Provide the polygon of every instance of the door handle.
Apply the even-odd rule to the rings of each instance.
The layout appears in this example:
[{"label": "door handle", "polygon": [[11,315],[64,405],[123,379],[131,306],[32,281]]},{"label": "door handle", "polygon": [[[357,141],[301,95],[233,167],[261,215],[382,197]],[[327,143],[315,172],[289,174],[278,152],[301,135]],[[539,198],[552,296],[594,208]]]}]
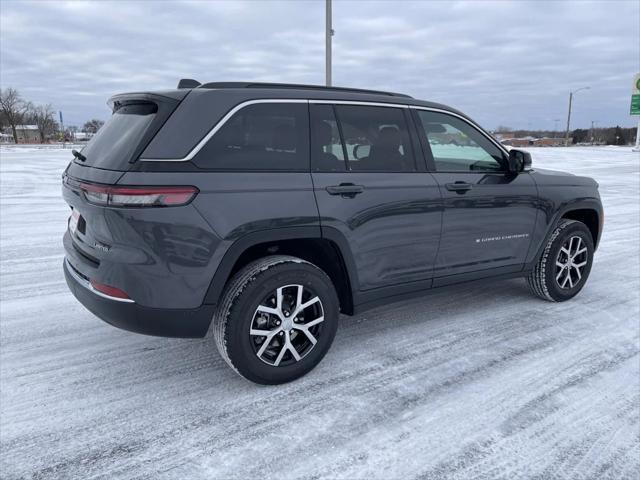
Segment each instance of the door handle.
[{"label": "door handle", "polygon": [[456,192],[457,193],[462,194],[472,189],[472,184],[465,182],[461,181],[457,181],[453,183],[449,183],[445,184],[445,188],[450,191]]},{"label": "door handle", "polygon": [[351,183],[341,183],[340,185],[328,186],[326,187],[326,191],[331,195],[339,195],[346,198],[352,198],[364,191],[364,186],[360,185],[356,185]]}]

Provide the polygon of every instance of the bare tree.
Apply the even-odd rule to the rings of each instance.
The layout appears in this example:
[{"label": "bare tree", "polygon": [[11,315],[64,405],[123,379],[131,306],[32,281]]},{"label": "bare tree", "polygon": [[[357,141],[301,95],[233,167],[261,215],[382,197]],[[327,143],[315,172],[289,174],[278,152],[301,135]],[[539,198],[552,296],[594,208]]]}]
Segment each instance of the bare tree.
[{"label": "bare tree", "polygon": [[32,108],[32,114],[33,120],[37,126],[40,134],[41,143],[44,143],[49,135],[55,133],[56,127],[56,123],[54,117],[54,113],[55,113],[50,103],[46,105],[42,105]]},{"label": "bare tree", "polygon": [[5,127],[8,127],[9,125],[5,115],[3,111],[0,108],[0,131],[4,131]]},{"label": "bare tree", "polygon": [[105,122],[101,120],[97,119],[93,119],[91,120],[86,122],[83,127],[82,131],[87,133],[91,133],[95,134],[104,124]]},{"label": "bare tree", "polygon": [[0,110],[4,118],[11,128],[15,144],[19,143],[16,128],[16,127],[22,123],[24,118],[30,107],[30,104],[24,101],[17,90],[10,87],[3,90],[0,88]]}]

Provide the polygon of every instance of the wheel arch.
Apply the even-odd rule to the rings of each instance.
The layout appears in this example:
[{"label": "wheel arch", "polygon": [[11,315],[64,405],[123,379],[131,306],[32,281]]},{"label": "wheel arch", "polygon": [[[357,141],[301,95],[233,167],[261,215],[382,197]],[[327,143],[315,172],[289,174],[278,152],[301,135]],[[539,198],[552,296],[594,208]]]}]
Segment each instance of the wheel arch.
[{"label": "wheel arch", "polygon": [[358,282],[351,250],[341,233],[333,229],[325,229],[321,231],[320,227],[293,227],[257,231],[243,236],[232,243],[225,253],[215,273],[205,296],[204,304],[216,304],[221,296],[227,283],[234,274],[250,262],[268,255],[283,254],[301,258],[315,265],[326,273],[332,281],[339,299],[341,312],[350,315],[354,313],[354,293],[357,289]]},{"label": "wheel arch", "polygon": [[537,247],[536,253],[532,260],[528,263],[524,270],[530,270],[539,260],[550,237],[559,224],[562,219],[568,219],[580,221],[586,225],[592,235],[594,246],[596,250],[601,237],[604,215],[601,202],[597,199],[593,198],[574,202],[565,205],[557,210],[551,221],[548,224],[547,230],[541,242]]},{"label": "wheel arch", "polygon": [[585,224],[591,233],[594,246],[597,246],[600,238],[600,214],[595,208],[579,208],[575,209],[570,209],[562,214],[561,219],[577,220]]}]

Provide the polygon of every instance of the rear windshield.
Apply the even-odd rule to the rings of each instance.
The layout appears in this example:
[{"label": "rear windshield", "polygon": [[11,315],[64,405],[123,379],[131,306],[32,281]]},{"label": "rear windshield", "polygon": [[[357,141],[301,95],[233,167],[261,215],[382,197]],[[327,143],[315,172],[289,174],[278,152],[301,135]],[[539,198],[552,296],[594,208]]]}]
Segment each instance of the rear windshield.
[{"label": "rear windshield", "polygon": [[85,162],[75,161],[84,165],[111,170],[128,170],[133,156],[151,125],[156,115],[157,105],[153,103],[135,103],[120,106],[106,123],[83,149],[81,153],[87,158]]}]

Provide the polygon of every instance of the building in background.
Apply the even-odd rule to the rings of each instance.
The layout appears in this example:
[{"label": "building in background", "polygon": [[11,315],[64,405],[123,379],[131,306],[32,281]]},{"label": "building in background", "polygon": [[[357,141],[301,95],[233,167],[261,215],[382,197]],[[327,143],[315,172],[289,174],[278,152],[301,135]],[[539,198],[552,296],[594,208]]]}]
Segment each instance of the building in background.
[{"label": "building in background", "polygon": [[536,138],[531,136],[525,136],[527,137],[515,138],[503,138],[499,141],[504,145],[514,147],[525,147],[533,145]]},{"label": "building in background", "polygon": [[[505,146],[518,147],[541,146],[564,146],[564,138],[553,138],[547,137],[537,138],[532,136],[518,137],[506,138],[503,133],[498,140]],[[569,136],[569,143],[572,144],[573,138]]]},{"label": "building in background", "polygon": [[74,140],[78,142],[86,142],[90,140],[95,134],[96,133],[90,132],[74,132]]},{"label": "building in background", "polygon": [[[40,143],[41,139],[39,129],[37,125],[17,125],[16,127],[17,143]],[[13,137],[10,126],[3,132],[2,140],[4,144],[5,139],[3,135],[8,135],[10,138],[10,142],[13,143]]]},{"label": "building in background", "polygon": [[[538,146],[564,146],[564,139],[558,138],[542,137],[544,138],[541,138],[535,139],[533,145]],[[573,138],[569,137],[570,142],[573,142]]]}]

